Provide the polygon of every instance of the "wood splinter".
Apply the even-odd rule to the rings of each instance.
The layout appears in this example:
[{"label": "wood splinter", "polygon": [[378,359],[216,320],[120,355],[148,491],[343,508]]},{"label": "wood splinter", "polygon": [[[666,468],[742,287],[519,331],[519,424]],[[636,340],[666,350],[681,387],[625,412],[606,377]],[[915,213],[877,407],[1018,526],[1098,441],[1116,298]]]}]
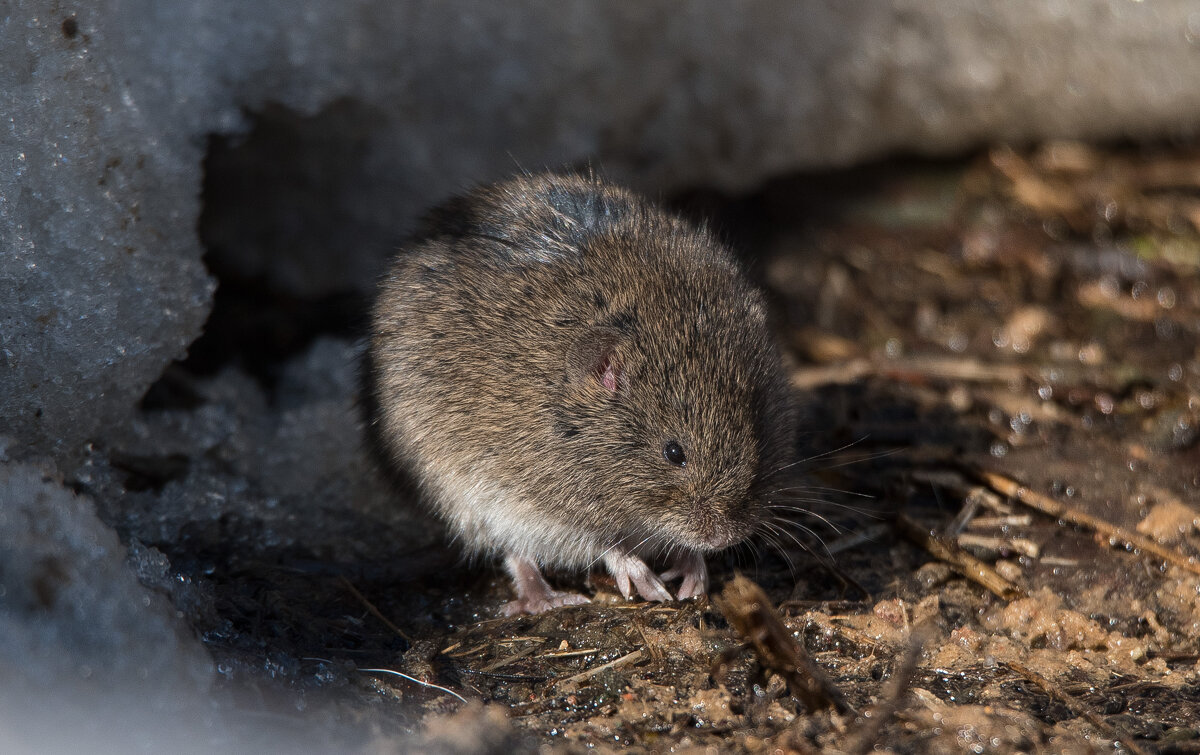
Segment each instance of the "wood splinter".
[{"label": "wood splinter", "polygon": [[767,669],[781,676],[787,683],[793,695],[811,711],[832,708],[842,713],[855,713],[841,692],[793,637],[761,588],[749,579],[738,574],[725,588],[719,597],[714,601],[739,636],[751,647],[760,663]]}]

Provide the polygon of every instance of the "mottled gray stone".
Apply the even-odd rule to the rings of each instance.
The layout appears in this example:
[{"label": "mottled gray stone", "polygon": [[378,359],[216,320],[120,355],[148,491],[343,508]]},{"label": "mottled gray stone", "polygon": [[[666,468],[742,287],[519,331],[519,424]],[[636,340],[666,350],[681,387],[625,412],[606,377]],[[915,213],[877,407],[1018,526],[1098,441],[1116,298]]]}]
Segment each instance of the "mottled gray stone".
[{"label": "mottled gray stone", "polygon": [[169,360],[181,356],[202,327],[211,296],[196,232],[206,137],[245,133],[249,114],[282,107],[284,131],[315,117],[317,126],[286,165],[265,168],[264,190],[248,196],[243,218],[220,216],[209,223],[214,253],[226,268],[303,297],[369,289],[380,264],[420,209],[469,183],[526,167],[588,162],[655,193],[699,183],[738,191],[785,170],[846,164],[897,150],[941,155],[993,141],[1065,137],[1151,137],[1193,132],[1200,116],[1200,10],[1189,0],[988,3],[845,0],[818,2],[540,2],[439,4],[374,0],[334,3],[317,0],[104,0],[69,7],[50,0],[14,0],[0,18],[0,430],[34,451],[72,458],[98,428],[120,421]]},{"label": "mottled gray stone", "polygon": [[19,743],[41,751],[57,751],[56,744],[84,744],[97,734],[106,742],[136,742],[139,735],[114,724],[114,720],[203,721],[214,673],[210,656],[163,594],[148,589],[136,578],[135,569],[154,570],[155,552],[144,548],[131,565],[116,533],[99,521],[89,498],[74,495],[31,465],[0,461],[0,676],[0,730],[8,752],[26,751],[12,746]]}]

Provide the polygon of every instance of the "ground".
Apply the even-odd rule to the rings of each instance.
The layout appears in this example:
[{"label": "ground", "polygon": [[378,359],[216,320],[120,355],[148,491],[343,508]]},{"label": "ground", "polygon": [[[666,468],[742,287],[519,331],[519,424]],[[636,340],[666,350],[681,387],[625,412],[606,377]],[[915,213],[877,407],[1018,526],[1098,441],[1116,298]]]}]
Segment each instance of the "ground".
[{"label": "ground", "polygon": [[[674,201],[681,211],[706,217],[734,243],[772,298],[804,417],[800,450],[810,482],[796,493],[795,542],[755,543],[711,560],[713,599],[670,605],[622,601],[603,574],[556,579],[594,596],[593,603],[532,616],[497,618],[510,590],[495,564],[467,561],[379,480],[360,483],[379,495],[332,490],[319,507],[259,516],[228,514],[153,534],[122,497],[84,485],[125,538],[162,551],[192,593],[170,588],[212,651],[233,704],[285,716],[322,715],[346,729],[346,747],[453,751],[629,748],[633,751],[830,752],[1066,752],[1108,749],[1200,753],[1200,432],[1200,151],[1186,145],[1096,147],[1060,142],[1027,149],[999,148],[954,162],[896,161],[851,171],[779,178],[752,196],[732,198],[698,190]],[[354,319],[311,309],[337,332],[276,333],[270,348],[244,349],[236,366],[220,361],[212,334],[151,393],[145,412],[200,412],[223,399],[214,385],[256,377],[266,405],[281,405],[269,360],[294,359],[314,334],[347,340]],[[806,702],[794,670],[777,668],[728,618],[737,606],[716,599],[739,573],[763,588],[762,620],[783,622],[775,652],[808,656],[846,703],[839,711],[820,696]],[[158,494],[197,469],[196,450],[114,456],[124,486]],[[237,283],[224,281],[212,330],[238,305]],[[221,446],[214,440],[203,463],[219,466]],[[236,320],[243,336],[255,318],[241,309]]]}]

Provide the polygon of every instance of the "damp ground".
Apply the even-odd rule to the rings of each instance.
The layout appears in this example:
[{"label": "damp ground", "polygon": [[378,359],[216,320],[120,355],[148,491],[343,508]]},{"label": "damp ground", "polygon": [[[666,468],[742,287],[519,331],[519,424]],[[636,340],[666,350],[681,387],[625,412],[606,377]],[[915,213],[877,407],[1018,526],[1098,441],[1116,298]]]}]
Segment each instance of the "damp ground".
[{"label": "damp ground", "polygon": [[[74,479],[143,564],[142,577],[167,592],[216,660],[224,705],[247,714],[245,727],[317,722],[345,749],[399,750],[722,751],[1060,752],[1116,748],[1175,753],[1200,753],[1200,441],[1200,152],[1188,146],[1100,147],[1061,143],[1017,150],[1004,147],[957,161],[895,161],[851,171],[785,177],[744,198],[697,191],[676,199],[679,210],[712,219],[770,293],[805,417],[798,450],[812,484],[797,493],[794,540],[751,544],[710,560],[713,600],[661,605],[622,601],[604,575],[557,575],[556,582],[592,594],[593,603],[530,617],[498,618],[510,590],[495,563],[466,561],[374,466],[360,441],[356,330],[366,303],[352,295],[311,299],[266,295],[253,279],[222,275],[216,310],[202,341],[151,390],[133,426],[111,432]],[[717,597],[738,573],[762,587],[765,615],[785,628],[772,657],[738,629]],[[779,654],[798,653],[822,669],[845,704],[806,700],[789,671],[772,666]]]}]

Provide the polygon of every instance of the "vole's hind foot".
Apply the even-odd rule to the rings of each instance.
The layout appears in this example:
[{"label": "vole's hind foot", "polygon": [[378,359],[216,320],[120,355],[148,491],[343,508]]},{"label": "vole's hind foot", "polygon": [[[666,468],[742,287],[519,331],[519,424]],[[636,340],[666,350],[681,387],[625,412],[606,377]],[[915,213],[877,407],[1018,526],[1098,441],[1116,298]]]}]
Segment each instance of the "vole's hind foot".
[{"label": "vole's hind foot", "polygon": [[708,574],[705,560],[702,554],[694,551],[681,552],[674,560],[671,567],[660,576],[664,583],[682,577],[682,582],[677,594],[679,601],[704,596],[707,590],[708,582]]},{"label": "vole's hind foot", "polygon": [[560,606],[584,604],[590,602],[588,598],[577,593],[561,592],[553,590],[542,575],[536,563],[527,558],[510,554],[505,558],[505,566],[511,577],[517,593],[517,598],[505,604],[501,609],[504,616],[510,617],[524,613],[531,614],[538,614]]},{"label": "vole's hind foot", "polygon": [[504,604],[500,610],[506,618],[523,614],[538,614],[561,606],[585,604],[591,602],[588,598],[580,594],[549,590],[545,594],[534,596],[523,596]]},{"label": "vole's hind foot", "polygon": [[604,559],[607,570],[614,579],[621,594],[627,599],[632,599],[635,589],[643,599],[650,601],[671,601],[673,597],[662,581],[644,561],[631,554],[610,552]]}]

